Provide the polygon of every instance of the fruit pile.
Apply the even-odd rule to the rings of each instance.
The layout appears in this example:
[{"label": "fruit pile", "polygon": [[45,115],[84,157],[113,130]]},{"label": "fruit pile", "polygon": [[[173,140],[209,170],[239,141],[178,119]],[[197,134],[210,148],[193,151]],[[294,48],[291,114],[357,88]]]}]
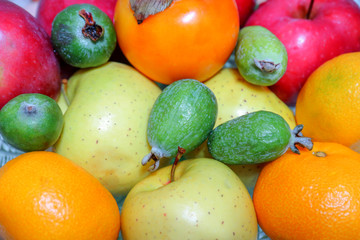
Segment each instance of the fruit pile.
[{"label": "fruit pile", "polygon": [[107,0],[35,0],[36,12],[6,0],[0,4],[0,138],[0,239],[28,240],[93,239],[115,240],[120,239],[266,239],[305,240],[339,239],[349,240],[360,239],[360,149],[360,6],[353,0],[235,0]]}]

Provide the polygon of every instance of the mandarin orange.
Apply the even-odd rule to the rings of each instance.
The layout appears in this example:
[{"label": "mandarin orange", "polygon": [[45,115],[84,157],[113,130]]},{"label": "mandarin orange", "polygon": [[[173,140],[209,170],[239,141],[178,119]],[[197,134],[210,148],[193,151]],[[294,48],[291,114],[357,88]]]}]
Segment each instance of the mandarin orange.
[{"label": "mandarin orange", "polygon": [[360,239],[360,194],[360,154],[343,145],[337,143],[315,142],[312,150],[301,149],[301,155],[293,153],[289,151],[279,158],[269,163],[262,169],[254,190],[253,200],[259,224],[264,231],[271,239],[294,240],[351,240]]},{"label": "mandarin orange", "polygon": [[340,55],[326,62],[312,73],[301,90],[297,99],[295,116],[297,123],[305,126],[303,132],[304,136],[311,137],[314,141],[333,142],[337,142],[349,146],[355,150],[360,152],[360,69],[360,52],[353,52]]},{"label": "mandarin orange", "polygon": [[96,178],[66,158],[56,153],[43,151],[24,153],[5,164],[0,170],[0,239],[25,240],[51,240],[68,239],[85,240],[91,239],[116,240],[120,229],[120,214],[115,200],[108,190],[104,188]]}]

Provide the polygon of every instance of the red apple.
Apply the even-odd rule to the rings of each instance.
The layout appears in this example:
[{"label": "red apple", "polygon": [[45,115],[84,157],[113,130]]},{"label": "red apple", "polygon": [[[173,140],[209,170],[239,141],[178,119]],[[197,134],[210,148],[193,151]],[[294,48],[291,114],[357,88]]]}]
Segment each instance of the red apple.
[{"label": "red apple", "polygon": [[1,48],[0,53],[0,108],[2,108],[9,100],[22,93],[40,93],[56,98],[60,90],[61,83],[59,62],[54,53],[49,37],[33,16],[24,9],[14,3],[4,0],[0,1],[0,44]]},{"label": "red apple", "polygon": [[243,26],[244,26],[247,20],[253,11],[255,6],[255,0],[236,0],[237,6],[238,6],[238,10],[240,21],[240,25]]},{"label": "red apple", "polygon": [[51,29],[53,20],[57,14],[62,10],[71,5],[85,3],[92,4],[96,6],[107,14],[111,20],[113,20],[114,14],[115,5],[117,0],[40,0],[37,13],[36,12],[36,17],[40,23],[45,29],[47,33],[51,36]]},{"label": "red apple", "polygon": [[290,105],[295,105],[297,94],[310,74],[324,62],[334,57],[343,53],[356,51],[360,51],[360,7],[352,0],[315,0],[309,17],[306,16],[311,2],[311,0],[267,0],[251,15],[246,24],[247,26],[254,25],[260,25],[267,28],[279,38],[286,47],[288,54],[288,64],[286,72],[282,78],[274,85],[271,88],[279,98]]}]

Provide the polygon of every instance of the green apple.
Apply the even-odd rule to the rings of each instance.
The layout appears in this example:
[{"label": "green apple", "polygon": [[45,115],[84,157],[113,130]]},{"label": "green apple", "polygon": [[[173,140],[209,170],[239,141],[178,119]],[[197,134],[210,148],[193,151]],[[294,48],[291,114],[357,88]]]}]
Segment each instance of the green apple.
[{"label": "green apple", "polygon": [[182,239],[257,239],[257,220],[253,204],[250,196],[243,183],[229,167],[222,163],[213,159],[201,158],[200,159],[184,160],[177,165],[174,181],[170,182],[171,165],[160,169],[139,182],[131,189],[124,202],[121,215],[122,233],[123,239]]},{"label": "green apple", "polygon": [[64,95],[60,96],[59,103],[64,112],[64,127],[61,137],[54,146],[56,152],[70,159],[85,169],[93,175],[116,197],[124,196],[137,182],[147,176],[150,165],[141,166],[141,158],[152,150],[147,141],[146,132],[147,124],[151,109],[161,90],[156,84],[128,65],[115,62],[109,62],[99,67],[79,70],[68,80],[67,95],[70,105],[66,107]]},{"label": "green apple", "polygon": [[[274,94],[268,87],[262,86],[257,86],[247,82],[243,78],[240,74],[237,68],[224,68],[205,83],[213,92],[218,102],[218,115],[215,123],[215,127],[227,121],[254,111],[265,110],[276,113],[283,117],[292,129],[296,126],[294,114],[291,109]],[[261,169],[261,165],[253,164],[255,165],[229,165],[238,175],[244,183],[251,194],[253,190],[259,173]],[[185,154],[184,158],[190,159],[203,157],[212,158],[208,150],[205,142],[189,154]]]}]

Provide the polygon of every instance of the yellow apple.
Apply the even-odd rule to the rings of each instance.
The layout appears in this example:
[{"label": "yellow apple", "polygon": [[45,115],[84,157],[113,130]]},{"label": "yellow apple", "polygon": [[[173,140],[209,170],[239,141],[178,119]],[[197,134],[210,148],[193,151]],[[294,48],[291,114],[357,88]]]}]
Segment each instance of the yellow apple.
[{"label": "yellow apple", "polygon": [[124,240],[149,239],[170,239],[174,240],[193,239],[244,239],[248,240],[257,239],[257,222],[254,207],[250,196],[243,183],[229,167],[222,163],[213,159],[202,158],[182,161],[178,163],[175,173],[174,182],[169,182],[171,166],[164,167],[148,176],[133,187],[125,199],[122,209],[121,218],[122,236]]},{"label": "yellow apple", "polygon": [[140,180],[147,176],[150,165],[141,166],[142,157],[152,150],[147,141],[146,132],[148,118],[152,107],[161,90],[156,84],[128,65],[114,62],[109,62],[99,67],[79,70],[69,79],[67,94],[70,104],[67,108],[64,96],[60,96],[59,103],[64,112],[64,128],[60,138],[54,146],[56,152],[70,159],[85,169],[93,175],[116,197],[123,196]]}]

